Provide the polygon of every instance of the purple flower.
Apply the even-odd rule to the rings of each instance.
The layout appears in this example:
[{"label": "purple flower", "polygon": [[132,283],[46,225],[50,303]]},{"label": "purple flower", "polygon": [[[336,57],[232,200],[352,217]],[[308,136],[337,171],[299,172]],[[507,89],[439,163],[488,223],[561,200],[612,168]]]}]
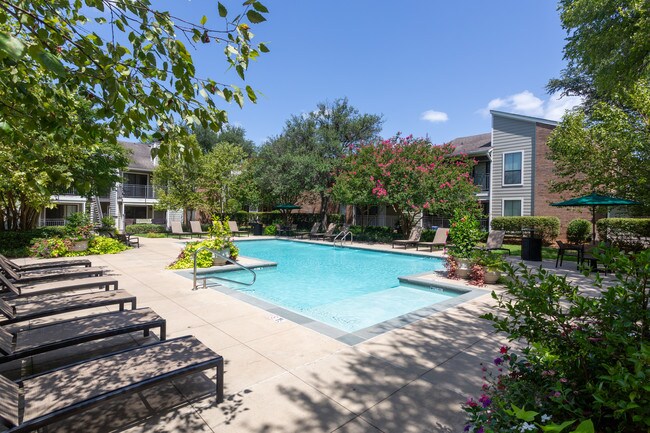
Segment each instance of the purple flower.
[{"label": "purple flower", "polygon": [[479,399],[479,401],[482,405],[484,409],[485,408],[489,406],[491,403],[491,399],[486,395],[484,394],[483,393]]},{"label": "purple flower", "polygon": [[484,429],[485,428],[481,427],[475,432],[478,433],[484,433]]},{"label": "purple flower", "polygon": [[469,431],[470,427],[470,425],[468,424],[464,427],[464,431],[467,432]]},{"label": "purple flower", "polygon": [[493,362],[494,362],[494,364],[498,366],[499,365],[503,363],[503,359],[500,357],[496,357],[498,358],[495,358]]}]

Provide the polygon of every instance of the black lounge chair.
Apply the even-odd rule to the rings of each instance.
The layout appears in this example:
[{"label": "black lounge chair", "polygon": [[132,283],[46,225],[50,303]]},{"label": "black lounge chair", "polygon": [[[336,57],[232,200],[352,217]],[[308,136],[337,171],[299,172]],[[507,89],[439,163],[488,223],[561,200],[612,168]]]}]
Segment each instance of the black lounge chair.
[{"label": "black lounge chair", "polygon": [[393,240],[392,244],[392,248],[395,248],[395,246],[403,246],[405,249],[411,246],[416,246],[420,241],[422,231],[422,227],[417,226],[412,228],[408,239]]},{"label": "black lounge chair", "polygon": [[28,264],[24,265],[20,265],[8,259],[3,255],[0,254],[0,260],[4,261],[9,267],[18,272],[34,271],[46,269],[72,267],[76,266],[91,267],[91,261],[87,259],[64,260],[50,261],[40,261],[37,263]]},{"label": "black lounge chair", "polygon": [[223,357],[210,350],[194,337],[182,337],[153,344],[121,351],[63,367],[36,375],[14,382],[0,375],[0,418],[9,428],[8,432],[15,433],[33,431],[98,405],[113,398],[138,392],[152,386],[215,367],[217,372],[216,394],[218,403],[223,402],[223,382],[224,364]]},{"label": "black lounge chair", "polygon": [[17,284],[12,282],[0,272],[0,285],[4,286],[6,294],[5,297],[10,296],[27,296],[87,289],[109,290],[112,288],[117,291],[119,281],[111,277],[104,276],[52,281],[35,282],[31,284]]},{"label": "black lounge chair", "polygon": [[146,338],[151,329],[160,328],[160,340],[164,340],[166,336],[166,321],[149,308],[134,309],[77,318],[39,325],[29,325],[27,329],[17,323],[0,326],[0,364],[42,353],[96,340],[139,331],[143,331]]},{"label": "black lounge chair", "polygon": [[0,316],[0,326],[11,323],[56,315],[68,312],[83,310],[106,306],[118,305],[120,312],[124,310],[126,304],[131,304],[131,309],[136,309],[136,297],[124,290],[113,290],[109,291],[62,296],[39,295],[8,299],[0,299],[0,312],[4,317]]},{"label": "black lounge chair", "polygon": [[0,268],[4,274],[15,282],[20,283],[28,283],[40,281],[76,278],[82,277],[101,276],[103,275],[103,269],[95,267],[76,267],[49,269],[34,271],[19,272],[15,271],[8,266],[8,264],[0,260]]}]

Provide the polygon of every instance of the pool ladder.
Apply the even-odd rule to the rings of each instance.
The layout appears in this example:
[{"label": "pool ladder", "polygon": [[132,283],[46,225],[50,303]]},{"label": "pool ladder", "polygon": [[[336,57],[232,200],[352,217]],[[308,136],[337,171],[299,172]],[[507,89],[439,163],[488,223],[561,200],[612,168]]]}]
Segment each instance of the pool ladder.
[{"label": "pool ladder", "polygon": [[352,244],[353,240],[353,235],[351,231],[349,229],[345,228],[345,229],[338,233],[334,239],[333,242],[333,246],[336,247],[337,245],[337,241],[339,241],[340,245],[342,248],[346,238],[349,236],[350,245]]},{"label": "pool ladder", "polygon": [[[234,260],[221,254],[219,251],[204,246],[197,249],[193,254],[193,286],[192,290],[198,290],[197,281],[197,255],[200,251],[205,250],[209,250],[215,255],[220,257],[224,259],[228,262],[233,264],[249,272],[253,275],[253,280],[250,282],[243,282],[235,280],[215,276],[211,276],[210,278],[219,280],[223,281],[232,282],[246,286],[250,286],[254,284],[256,280],[256,273],[251,269],[247,267],[242,265]],[[207,288],[207,277],[203,277],[203,289]]]}]

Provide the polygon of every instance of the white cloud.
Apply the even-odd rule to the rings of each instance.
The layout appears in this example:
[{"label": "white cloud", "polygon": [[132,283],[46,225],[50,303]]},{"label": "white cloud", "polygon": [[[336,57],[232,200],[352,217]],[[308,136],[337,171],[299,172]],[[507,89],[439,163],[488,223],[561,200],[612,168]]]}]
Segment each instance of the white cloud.
[{"label": "white cloud", "polygon": [[429,110],[424,112],[421,116],[421,120],[425,120],[434,123],[445,122],[449,119],[447,113],[441,112],[439,111]]},{"label": "white cloud", "polygon": [[574,96],[567,96],[561,97],[559,91],[552,95],[546,100],[541,99],[528,90],[502,98],[495,98],[488,102],[487,106],[478,112],[487,117],[490,110],[497,110],[510,112],[553,120],[560,120],[565,112],[581,104],[582,98]]}]

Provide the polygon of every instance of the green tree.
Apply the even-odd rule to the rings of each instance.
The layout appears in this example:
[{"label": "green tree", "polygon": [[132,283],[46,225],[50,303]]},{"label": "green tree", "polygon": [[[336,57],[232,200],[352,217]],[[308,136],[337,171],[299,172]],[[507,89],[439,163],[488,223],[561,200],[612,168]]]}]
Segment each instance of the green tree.
[{"label": "green tree", "polygon": [[196,137],[199,145],[205,154],[208,152],[217,144],[222,142],[226,142],[237,145],[242,148],[246,155],[249,157],[255,154],[256,150],[254,142],[246,137],[246,132],[243,127],[226,124],[220,132],[215,132],[211,129],[205,128],[199,125],[194,128],[194,134]]},{"label": "green tree", "polygon": [[412,227],[418,223],[423,211],[428,210],[435,214],[450,215],[455,208],[475,208],[477,204],[475,196],[476,188],[469,176],[475,161],[454,153],[454,147],[449,144],[434,146],[427,139],[397,136],[390,139],[377,141],[356,147],[346,159],[344,168],[337,178],[334,188],[335,197],[347,203],[364,205],[373,204],[382,204],[391,207],[399,217],[403,233],[408,233]]},{"label": "green tree", "polygon": [[226,142],[220,142],[210,152],[204,155],[201,162],[201,173],[199,183],[201,199],[198,209],[204,212],[212,219],[214,216],[238,211],[241,207],[240,198],[237,193],[243,189],[237,183],[242,182],[247,178],[242,176],[246,156],[242,148],[237,145]]}]

